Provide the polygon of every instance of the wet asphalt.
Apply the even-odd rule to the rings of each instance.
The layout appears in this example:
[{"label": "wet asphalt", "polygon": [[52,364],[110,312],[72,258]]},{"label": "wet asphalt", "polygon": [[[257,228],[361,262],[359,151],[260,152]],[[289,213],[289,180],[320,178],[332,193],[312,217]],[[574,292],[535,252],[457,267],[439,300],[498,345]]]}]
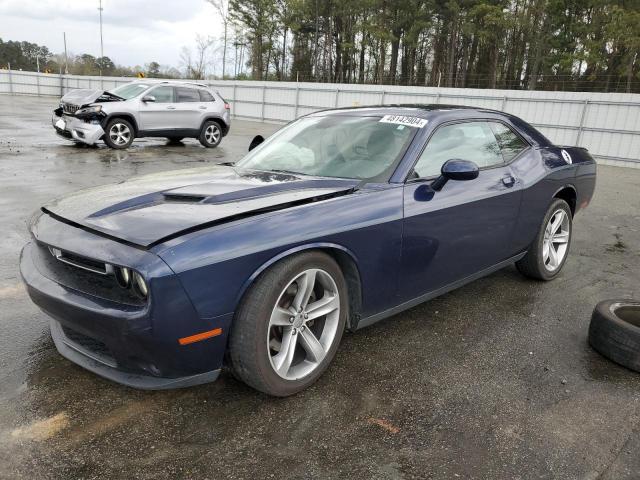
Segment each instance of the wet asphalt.
[{"label": "wet asphalt", "polygon": [[176,147],[161,140],[136,141],[127,152],[75,146],[56,136],[49,122],[57,99],[0,96],[0,413],[0,478],[76,479],[111,478],[141,479],[308,478],[632,479],[640,477],[640,376],[599,356],[586,343],[590,314],[597,300],[614,297],[640,298],[640,170],[600,166],[596,194],[588,209],[576,217],[570,256],[559,279],[547,284],[526,280],[511,267],[356,333],[345,336],[337,356],[327,373],[310,389],[287,399],[269,398],[246,387],[226,373],[214,384],[167,392],[142,392],[113,384],[79,368],[57,354],[49,335],[47,317],[30,302],[18,276],[18,254],[28,237],[26,221],[37,208],[54,197],[84,187],[115,182],[133,175],[239,159],[255,134],[271,134],[278,126],[236,120],[220,147],[209,151],[191,139]]}]

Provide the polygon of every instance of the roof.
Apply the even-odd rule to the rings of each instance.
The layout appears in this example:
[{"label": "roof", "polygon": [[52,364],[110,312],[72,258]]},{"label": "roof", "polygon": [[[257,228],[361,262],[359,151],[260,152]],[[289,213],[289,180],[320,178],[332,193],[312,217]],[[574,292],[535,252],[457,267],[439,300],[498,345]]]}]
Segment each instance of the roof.
[{"label": "roof", "polygon": [[363,112],[356,115],[369,116],[399,115],[423,118],[432,121],[456,121],[474,117],[500,119],[509,123],[513,126],[533,144],[544,146],[552,144],[546,137],[530,125],[514,115],[501,111],[478,107],[459,105],[435,104],[391,104],[370,106],[337,108],[325,110],[309,114],[309,116],[354,115],[354,112]]},{"label": "roof", "polygon": [[438,112],[473,111],[480,113],[486,113],[506,115],[504,112],[478,107],[460,105],[438,104],[386,104],[384,105],[361,106],[351,107],[345,107],[322,110],[315,113],[321,115],[347,114],[349,113],[362,112],[373,116],[391,114],[400,114],[409,115],[421,118],[429,117]]}]

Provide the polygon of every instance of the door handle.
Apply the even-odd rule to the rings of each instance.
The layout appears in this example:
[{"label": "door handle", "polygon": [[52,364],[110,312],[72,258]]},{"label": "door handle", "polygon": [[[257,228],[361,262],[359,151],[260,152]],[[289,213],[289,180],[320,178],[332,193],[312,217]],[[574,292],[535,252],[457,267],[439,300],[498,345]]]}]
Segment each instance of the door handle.
[{"label": "door handle", "polygon": [[199,106],[198,108],[202,110],[206,110],[208,108],[205,106]]},{"label": "door handle", "polygon": [[502,183],[508,188],[509,188],[513,187],[516,181],[516,179],[511,175],[507,175],[502,178]]},{"label": "door handle", "polygon": [[177,108],[173,106],[167,106],[166,108],[170,110],[174,110]]}]

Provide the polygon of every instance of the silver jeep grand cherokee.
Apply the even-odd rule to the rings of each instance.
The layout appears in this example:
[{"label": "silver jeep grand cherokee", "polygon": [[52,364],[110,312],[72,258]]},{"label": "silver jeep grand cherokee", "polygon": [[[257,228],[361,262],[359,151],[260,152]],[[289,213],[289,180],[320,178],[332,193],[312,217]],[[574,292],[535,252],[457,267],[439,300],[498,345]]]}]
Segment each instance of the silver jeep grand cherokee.
[{"label": "silver jeep grand cherokee", "polygon": [[53,126],[58,134],[73,141],[94,144],[101,139],[111,148],[122,149],[129,147],[135,138],[146,137],[165,137],[175,142],[187,137],[197,138],[204,147],[216,147],[230,129],[230,105],[216,92],[201,84],[173,81],[136,81],[108,91],[85,89],[74,90],[62,97],[59,108],[55,109],[52,119]]}]

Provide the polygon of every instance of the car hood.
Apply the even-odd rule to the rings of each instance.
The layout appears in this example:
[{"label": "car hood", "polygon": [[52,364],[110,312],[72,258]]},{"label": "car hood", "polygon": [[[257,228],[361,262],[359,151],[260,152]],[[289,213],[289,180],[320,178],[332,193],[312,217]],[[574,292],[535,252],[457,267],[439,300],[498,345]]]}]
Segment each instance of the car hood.
[{"label": "car hood", "polygon": [[106,91],[94,89],[76,89],[68,93],[61,98],[61,102],[82,106],[100,101],[121,101],[121,98]]},{"label": "car hood", "polygon": [[60,220],[141,246],[148,247],[195,230],[265,212],[326,199],[353,191],[357,184],[358,180],[321,178],[271,172],[244,170],[222,166],[209,167],[165,172],[138,177],[116,184],[86,189],[56,200],[41,209]]}]

